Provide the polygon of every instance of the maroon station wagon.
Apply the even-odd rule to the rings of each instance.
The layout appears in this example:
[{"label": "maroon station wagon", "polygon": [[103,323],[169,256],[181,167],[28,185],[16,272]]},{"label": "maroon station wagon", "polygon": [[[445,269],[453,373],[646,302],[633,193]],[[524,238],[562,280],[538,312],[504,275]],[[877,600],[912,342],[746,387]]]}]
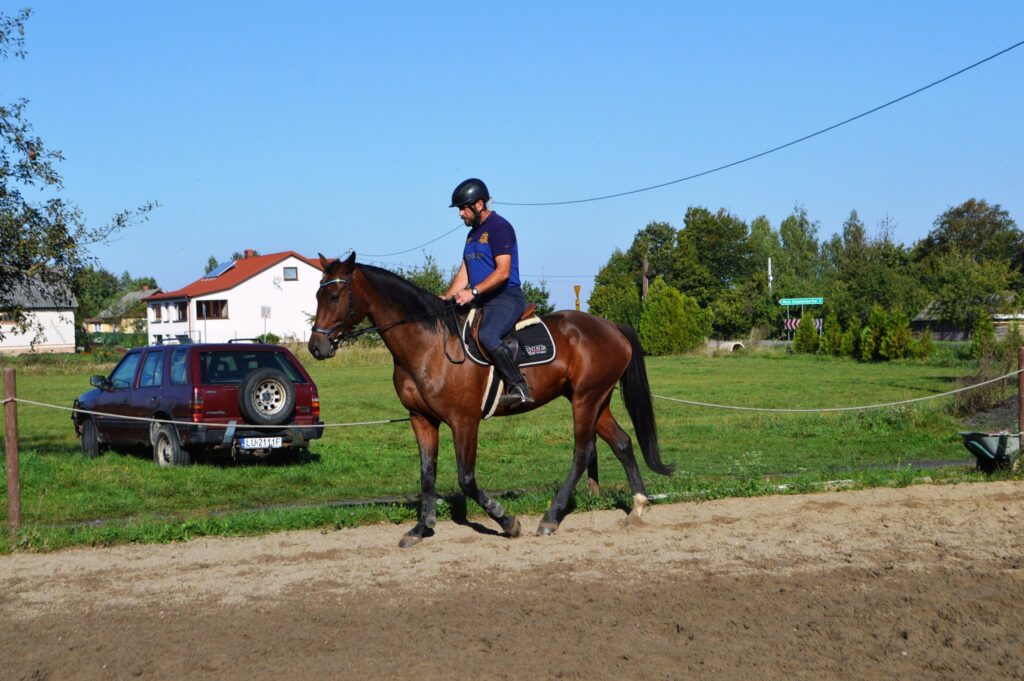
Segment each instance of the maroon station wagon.
[{"label": "maroon station wagon", "polygon": [[[218,450],[235,455],[243,452],[263,456],[279,450],[306,450],[311,440],[321,437],[320,405],[316,385],[296,357],[285,347],[260,343],[159,345],[129,350],[109,376],[92,376],[89,381],[95,388],[75,399],[74,408],[99,414],[73,412],[72,418],[85,456],[93,458],[106,446],[152,447],[154,461],[161,466],[188,465],[196,452]],[[163,424],[145,419],[158,419],[177,422]]]}]

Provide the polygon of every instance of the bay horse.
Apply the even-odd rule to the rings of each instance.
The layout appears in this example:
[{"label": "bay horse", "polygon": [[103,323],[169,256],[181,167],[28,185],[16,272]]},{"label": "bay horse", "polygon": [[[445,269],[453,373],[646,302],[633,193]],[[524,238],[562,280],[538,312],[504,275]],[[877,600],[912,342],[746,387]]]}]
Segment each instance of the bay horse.
[{"label": "bay horse", "polygon": [[[394,358],[393,381],[398,397],[409,413],[421,459],[421,501],[417,525],[404,535],[399,546],[409,547],[432,535],[436,519],[436,470],[440,423],[452,430],[459,486],[464,494],[478,503],[509,537],[520,536],[521,522],[478,487],[475,473],[481,408],[489,367],[460,361],[459,326],[466,313],[386,269],[357,263],[354,251],[346,260],[319,258],[324,271],[316,296],[317,308],[308,349],[318,361],[333,356],[340,342],[371,330],[377,332]],[[557,348],[554,361],[522,369],[536,402],[528,407],[500,405],[494,415],[505,416],[526,412],[562,396],[571,401],[575,444],[570,472],[539,524],[537,535],[552,534],[559,526],[578,480],[589,466],[596,484],[596,434],[608,443],[623,466],[634,497],[627,521],[639,522],[649,502],[628,434],[616,422],[609,408],[613,390],[618,382],[647,466],[658,474],[671,475],[673,468],[661,462],[653,407],[642,350],[635,330],[579,311],[560,311],[543,317]],[[353,330],[366,318],[373,327]]]}]

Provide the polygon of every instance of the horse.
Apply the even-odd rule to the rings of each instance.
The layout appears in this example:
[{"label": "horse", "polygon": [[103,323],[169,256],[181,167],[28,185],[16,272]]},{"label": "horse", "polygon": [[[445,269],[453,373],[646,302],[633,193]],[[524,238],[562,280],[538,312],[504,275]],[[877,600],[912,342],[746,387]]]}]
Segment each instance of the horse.
[{"label": "horse", "polygon": [[[407,409],[419,449],[421,468],[421,500],[417,525],[403,535],[399,545],[407,549],[435,533],[437,496],[435,486],[440,424],[445,423],[452,431],[459,486],[466,497],[474,500],[501,528],[508,538],[521,535],[521,522],[479,488],[476,478],[478,431],[483,415],[481,409],[489,368],[460,360],[459,326],[466,316],[450,301],[445,301],[386,269],[356,262],[355,251],[345,261],[319,256],[324,273],[316,293],[317,307],[308,348],[313,357],[321,361],[334,355],[339,343],[367,332],[377,332],[394,358],[393,385],[402,404]],[[584,471],[590,469],[592,482],[596,487],[596,434],[606,441],[624,468],[633,495],[627,523],[641,523],[649,502],[629,437],[612,415],[610,406],[613,390],[618,383],[648,468],[657,473],[671,476],[673,467],[662,462],[645,363],[638,336],[633,329],[580,311],[560,311],[542,316],[556,345],[556,358],[550,363],[522,368],[535,400],[532,405],[498,405],[494,415],[507,416],[527,412],[563,396],[572,403],[574,447],[570,472],[541,519],[537,535],[554,534],[564,517],[573,492]],[[355,329],[366,318],[373,326]]]}]

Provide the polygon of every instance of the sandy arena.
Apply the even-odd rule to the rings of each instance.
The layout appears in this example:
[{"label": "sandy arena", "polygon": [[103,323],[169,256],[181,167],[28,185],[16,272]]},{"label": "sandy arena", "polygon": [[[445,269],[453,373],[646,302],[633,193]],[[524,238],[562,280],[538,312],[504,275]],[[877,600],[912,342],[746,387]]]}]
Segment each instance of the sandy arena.
[{"label": "sandy arena", "polygon": [[[998,482],[731,500],[654,506],[644,527],[626,527],[623,512],[571,513],[555,536],[509,540],[493,534],[490,524],[440,524],[436,535],[409,551],[396,546],[405,527],[383,526],[328,532],[296,532],[251,539],[208,539],[170,545],[129,546],[0,557],[0,650],[4,679],[550,679],[1024,679],[1023,482]],[[523,517],[524,531],[532,533],[539,519]]]}]

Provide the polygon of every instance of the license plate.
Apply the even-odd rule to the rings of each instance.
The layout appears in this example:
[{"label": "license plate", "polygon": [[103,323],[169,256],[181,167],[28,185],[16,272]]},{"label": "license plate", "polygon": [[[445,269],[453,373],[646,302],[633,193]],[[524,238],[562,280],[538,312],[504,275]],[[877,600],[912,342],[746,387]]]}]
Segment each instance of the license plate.
[{"label": "license plate", "polygon": [[241,449],[248,449],[280,448],[282,445],[282,437],[249,437],[241,439]]}]

